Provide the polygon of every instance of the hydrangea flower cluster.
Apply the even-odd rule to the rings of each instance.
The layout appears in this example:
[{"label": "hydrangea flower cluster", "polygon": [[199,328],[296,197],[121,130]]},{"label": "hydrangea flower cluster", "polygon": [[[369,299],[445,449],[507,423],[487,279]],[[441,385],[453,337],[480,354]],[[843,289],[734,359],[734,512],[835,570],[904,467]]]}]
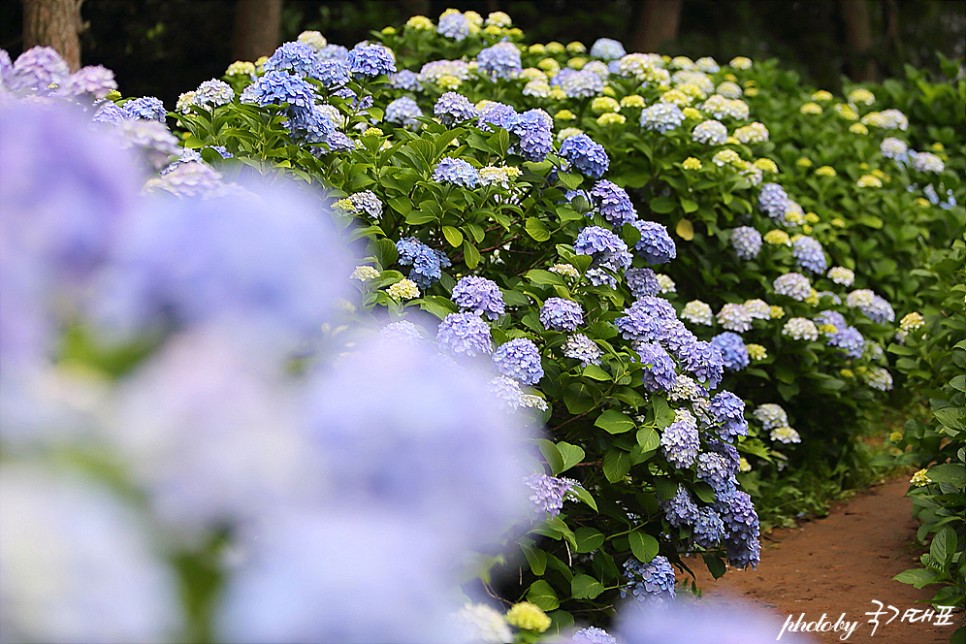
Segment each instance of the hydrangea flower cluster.
[{"label": "hydrangea flower cluster", "polygon": [[639,220],[632,223],[641,234],[641,238],[635,245],[635,249],[644,260],[652,264],[660,264],[669,262],[677,256],[676,246],[663,225],[655,222]]},{"label": "hydrangea flower cluster", "polygon": [[525,480],[526,485],[532,490],[533,494],[529,497],[535,512],[539,515],[546,515],[550,517],[556,517],[561,511],[565,500],[569,492],[573,489],[574,483],[567,479],[553,477],[542,473],[528,475]]},{"label": "hydrangea flower cluster", "polygon": [[629,587],[622,587],[621,591],[622,597],[633,596],[637,602],[646,605],[661,605],[666,604],[675,598],[675,573],[668,559],[661,555],[657,555],[650,563],[644,564],[636,559],[629,559],[623,564],[624,576],[630,582]]},{"label": "hydrangea flower cluster", "polygon": [[568,161],[582,174],[590,178],[598,179],[608,171],[610,160],[603,147],[595,142],[585,134],[577,134],[566,139],[560,147],[559,154]]},{"label": "hydrangea flower cluster", "polygon": [[436,281],[440,279],[442,269],[451,266],[450,261],[446,255],[439,251],[431,248],[413,237],[400,239],[396,244],[396,248],[399,255],[398,262],[405,266],[412,266],[409,276],[420,288],[427,289]]},{"label": "hydrangea flower cluster", "polygon": [[493,354],[493,361],[500,373],[528,385],[536,385],[544,375],[539,350],[532,340],[524,338],[515,338],[499,346]]},{"label": "hydrangea flower cluster", "polygon": [[465,160],[460,158],[444,157],[435,167],[433,173],[433,180],[442,183],[447,183],[468,188],[476,187],[479,181],[479,174],[477,170]]},{"label": "hydrangea flower cluster", "polygon": [[506,313],[502,293],[496,283],[489,279],[477,276],[467,276],[460,279],[453,288],[452,299],[462,310],[486,316],[489,320],[494,320]]},{"label": "hydrangea flower cluster", "polygon": [[583,309],[579,303],[571,300],[555,297],[551,297],[546,300],[540,310],[539,318],[542,325],[548,330],[569,331],[575,331],[583,322]]}]

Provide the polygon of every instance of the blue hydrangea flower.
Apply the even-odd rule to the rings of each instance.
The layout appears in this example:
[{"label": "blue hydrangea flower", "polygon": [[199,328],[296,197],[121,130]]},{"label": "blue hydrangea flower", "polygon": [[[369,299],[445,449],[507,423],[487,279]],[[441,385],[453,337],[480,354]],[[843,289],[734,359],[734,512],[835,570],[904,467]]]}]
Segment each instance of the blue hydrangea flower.
[{"label": "blue hydrangea flower", "polygon": [[750,361],[750,358],[744,342],[740,335],[730,332],[724,332],[713,337],[711,341],[712,345],[718,348],[721,354],[725,369],[729,371],[739,371],[747,367]]},{"label": "blue hydrangea flower", "polygon": [[637,300],[629,307],[624,310],[625,316],[617,319],[615,323],[625,339],[640,342],[654,342],[666,339],[670,327],[675,322],[679,322],[672,306],[666,300],[651,296],[645,296]]},{"label": "blue hydrangea flower", "polygon": [[330,151],[336,152],[345,151],[350,151],[355,149],[355,142],[344,133],[339,131],[334,131],[328,134],[325,141],[328,146]]},{"label": "blue hydrangea flower", "polygon": [[837,311],[831,310],[823,310],[814,318],[814,322],[819,325],[832,325],[838,330],[842,330],[849,326],[843,315]]},{"label": "blue hydrangea flower", "polygon": [[411,265],[412,267],[408,277],[417,284],[421,290],[426,290],[441,277],[441,268],[446,268],[451,265],[450,260],[441,252],[427,246],[414,237],[408,237],[400,240],[395,244],[399,255],[398,262],[405,266]]},{"label": "blue hydrangea flower", "polygon": [[665,103],[661,102],[647,107],[642,110],[640,120],[641,126],[648,130],[655,131],[663,134],[673,130],[680,126],[686,120],[680,108],[676,105],[672,103]]},{"label": "blue hydrangea flower", "polygon": [[851,308],[857,308],[867,317],[874,322],[881,324],[894,321],[895,316],[894,311],[888,301],[868,289],[856,289],[848,294],[845,304]]},{"label": "blue hydrangea flower", "polygon": [[441,15],[437,27],[437,33],[447,38],[455,40],[459,42],[465,39],[470,34],[470,26],[468,21],[464,15],[458,11],[448,11]]},{"label": "blue hydrangea flower", "polygon": [[390,77],[390,84],[393,88],[413,92],[420,90],[419,76],[413,71],[404,69],[397,72]]},{"label": "blue hydrangea flower", "polygon": [[397,124],[407,128],[414,129],[421,125],[418,119],[422,117],[423,113],[416,101],[409,97],[401,97],[394,100],[387,105],[385,112],[385,118],[387,122]]},{"label": "blue hydrangea flower", "polygon": [[492,353],[493,349],[489,326],[481,317],[473,313],[456,313],[447,315],[442,321],[438,328],[436,339],[441,348],[454,355],[460,355],[471,357]]},{"label": "blue hydrangea flower", "polygon": [[635,244],[635,249],[644,260],[652,264],[660,264],[669,262],[676,257],[676,247],[669,235],[665,226],[655,222],[640,220],[632,223],[641,232],[641,239]]},{"label": "blue hydrangea flower", "polygon": [[554,86],[559,86],[567,97],[577,99],[594,97],[601,93],[604,87],[603,79],[599,75],[588,69],[576,70],[565,68],[553,77],[550,84]]},{"label": "blue hydrangea flower", "polygon": [[735,250],[739,258],[747,260],[754,259],[760,251],[762,246],[762,235],[755,229],[748,226],[741,226],[731,230],[730,241],[732,246]]},{"label": "blue hydrangea flower", "polygon": [[434,170],[432,180],[442,183],[448,183],[470,188],[476,187],[479,181],[479,175],[477,170],[466,161],[460,158],[445,157],[439,161]]},{"label": "blue hydrangea flower", "polygon": [[77,96],[86,95],[98,99],[102,99],[111,91],[118,88],[113,72],[101,65],[86,66],[71,75],[67,82],[66,89],[68,93]]},{"label": "blue hydrangea flower", "polygon": [[289,117],[286,122],[286,126],[292,134],[294,139],[312,142],[326,142],[333,148],[331,137],[337,133],[334,126],[325,111],[319,105],[313,104],[305,108],[292,108],[288,111]]},{"label": "blue hydrangea flower", "polygon": [[550,518],[560,515],[566,495],[573,489],[573,483],[566,479],[549,476],[543,473],[538,473],[527,476],[523,481],[534,493],[529,497],[535,513],[542,517],[548,514]]},{"label": "blue hydrangea flower", "polygon": [[332,90],[343,87],[350,81],[351,77],[350,69],[347,62],[342,59],[319,60],[316,72],[316,77],[327,89]]},{"label": "blue hydrangea flower", "polygon": [[608,180],[600,180],[595,184],[590,192],[590,200],[604,218],[615,228],[619,228],[625,224],[637,222],[637,212],[627,192],[619,186]]},{"label": "blue hydrangea flower", "polygon": [[863,352],[865,345],[865,340],[860,331],[852,326],[846,326],[827,338],[826,345],[837,348],[843,351],[847,357],[858,359],[862,357]]},{"label": "blue hydrangea flower", "polygon": [[602,352],[595,342],[587,336],[583,334],[575,334],[569,337],[563,351],[565,357],[577,360],[581,362],[583,367],[591,364],[598,365],[601,363]]},{"label": "blue hydrangea flower", "polygon": [[582,175],[595,179],[600,178],[609,169],[609,158],[603,147],[595,142],[587,134],[577,134],[564,140],[560,148],[559,154],[576,168]]},{"label": "blue hydrangea flower", "polygon": [[697,456],[696,474],[698,479],[707,483],[716,491],[722,491],[734,486],[734,472],[730,462],[725,456],[714,452],[705,452]]},{"label": "blue hydrangea flower", "polygon": [[315,48],[301,42],[294,41],[284,43],[278,47],[272,55],[263,65],[264,71],[285,71],[300,77],[318,78],[318,70],[319,62]]},{"label": "blue hydrangea flower", "polygon": [[490,125],[500,127],[511,132],[516,127],[520,120],[520,116],[512,106],[497,102],[488,102],[479,109],[479,115],[478,126],[485,131],[492,131]]},{"label": "blue hydrangea flower", "polygon": [[678,357],[683,361],[685,369],[689,372],[700,382],[704,382],[709,390],[716,389],[723,376],[724,368],[724,360],[719,348],[711,343],[701,341],[697,341],[685,346],[684,350]]},{"label": "blue hydrangea flower", "polygon": [[685,409],[676,409],[675,414],[675,421],[662,431],[660,443],[663,455],[674,466],[682,469],[690,467],[698,456],[700,442],[696,419],[693,414]]},{"label": "blue hydrangea flower", "polygon": [[516,45],[509,42],[500,42],[490,47],[482,49],[477,56],[478,70],[492,80],[499,79],[509,79],[522,69],[520,52]]},{"label": "blue hydrangea flower", "polygon": [[616,40],[608,38],[599,38],[592,45],[590,51],[590,56],[607,61],[619,59],[626,55],[626,51],[621,43]]},{"label": "blue hydrangea flower", "polygon": [[146,120],[151,120],[164,123],[166,118],[166,111],[161,100],[155,97],[147,96],[127,101],[121,108],[127,118]]},{"label": "blue hydrangea flower", "polygon": [[349,51],[347,61],[351,74],[357,78],[373,78],[378,76],[391,74],[396,71],[395,59],[391,50],[383,45],[375,44],[359,43]]},{"label": "blue hydrangea flower", "polygon": [[505,313],[505,305],[501,291],[495,282],[486,278],[475,276],[465,276],[458,281],[452,290],[452,299],[462,310],[472,312],[478,315],[484,315],[493,321]]},{"label": "blue hydrangea flower", "polygon": [[760,560],[759,519],[750,496],[744,492],[732,487],[716,494],[717,499],[714,506],[724,523],[724,543],[729,561],[736,568],[756,567]]},{"label": "blue hydrangea flower", "polygon": [[192,103],[203,108],[209,109],[230,103],[234,98],[235,94],[231,86],[220,80],[212,79],[207,81],[202,82],[195,91]]},{"label": "blue hydrangea flower", "polygon": [[531,340],[524,338],[517,338],[508,341],[497,348],[493,355],[493,360],[499,372],[524,384],[531,385],[537,384],[544,374],[539,350]]},{"label": "blue hydrangea flower", "polygon": [[648,268],[628,268],[625,273],[625,281],[633,297],[639,299],[648,296],[654,296],[661,292],[661,286],[654,271]]},{"label": "blue hydrangea flower", "polygon": [[574,244],[575,253],[592,256],[594,265],[614,270],[625,269],[630,266],[632,259],[624,241],[612,232],[604,228],[596,226],[589,226],[581,230]]},{"label": "blue hydrangea flower", "polygon": [[698,519],[694,522],[692,534],[696,544],[705,548],[713,548],[717,546],[724,535],[725,530],[724,523],[719,514],[713,508],[700,508]]},{"label": "blue hydrangea flower", "polygon": [[660,391],[669,392],[677,382],[676,366],[672,358],[660,344],[652,342],[636,343],[634,348],[639,355],[641,363],[645,365],[642,374],[644,388],[652,392]]},{"label": "blue hydrangea flower", "polygon": [[528,161],[543,161],[553,148],[553,122],[551,117],[541,109],[531,109],[519,115],[517,123],[512,128],[512,132],[520,139],[516,151]]},{"label": "blue hydrangea flower", "polygon": [[698,518],[699,514],[699,510],[691,495],[684,487],[679,484],[674,497],[667,501],[661,502],[661,506],[664,513],[665,517],[672,526],[678,528],[692,525]]},{"label": "blue hydrangea flower", "polygon": [[781,185],[774,183],[765,183],[762,187],[759,194],[758,203],[759,209],[771,219],[779,223],[784,223],[785,214],[790,204],[789,198],[786,192]]},{"label": "blue hydrangea flower", "polygon": [[748,427],[747,422],[744,417],[745,404],[743,400],[731,392],[723,391],[715,395],[711,400],[709,409],[712,416],[719,425],[719,434],[723,440],[729,441],[738,436],[746,436]]},{"label": "blue hydrangea flower", "polygon": [[434,106],[434,115],[444,124],[449,125],[479,118],[478,111],[468,99],[464,96],[455,92],[446,92],[437,100]]},{"label": "blue hydrangea flower", "polygon": [[333,44],[327,44],[326,46],[319,50],[316,55],[320,61],[331,60],[339,60],[344,62],[348,62],[348,56],[349,52],[347,48],[341,45]]},{"label": "blue hydrangea flower", "polygon": [[668,559],[661,555],[657,555],[649,564],[644,564],[635,558],[628,559],[623,566],[625,576],[629,582],[629,587],[621,586],[621,596],[626,597],[629,593],[640,603],[644,605],[663,605],[675,600],[675,573]]},{"label": "blue hydrangea flower", "polygon": [[315,104],[315,88],[309,83],[303,79],[283,71],[270,71],[259,78],[244,90],[240,99],[244,103],[253,103],[260,106],[288,104],[292,106],[305,109]]},{"label": "blue hydrangea flower", "polygon": [[617,639],[609,634],[605,630],[595,627],[588,627],[575,631],[572,636],[569,644],[618,644]]},{"label": "blue hydrangea flower", "polygon": [[826,257],[822,245],[816,240],[808,236],[801,236],[794,240],[793,245],[793,255],[797,264],[800,268],[816,274],[823,274],[828,267]]},{"label": "blue hydrangea flower", "polygon": [[811,295],[812,288],[809,279],[800,273],[789,272],[780,276],[773,281],[773,287],[776,294],[790,297],[799,301],[803,301]]},{"label": "blue hydrangea flower", "polygon": [[551,297],[546,300],[540,310],[539,318],[544,327],[549,330],[568,331],[575,331],[583,322],[583,309],[579,303],[571,300],[555,297]]},{"label": "blue hydrangea flower", "polygon": [[728,134],[727,127],[719,121],[715,120],[707,120],[696,126],[692,131],[692,139],[696,142],[708,145],[723,145],[727,142]]}]

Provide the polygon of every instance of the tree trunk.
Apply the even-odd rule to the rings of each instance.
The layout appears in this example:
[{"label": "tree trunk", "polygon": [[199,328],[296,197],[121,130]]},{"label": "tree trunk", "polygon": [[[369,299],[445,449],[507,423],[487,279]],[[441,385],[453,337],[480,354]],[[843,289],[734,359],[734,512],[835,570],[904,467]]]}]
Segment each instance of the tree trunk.
[{"label": "tree trunk", "polygon": [[846,25],[846,34],[847,46],[850,57],[850,68],[852,80],[861,82],[877,80],[878,75],[875,61],[872,55],[872,35],[869,9],[866,0],[839,0],[843,19]]},{"label": "tree trunk", "polygon": [[660,47],[678,38],[682,0],[644,0],[638,18],[634,33],[630,44],[631,50],[646,53],[657,53]]},{"label": "tree trunk", "polygon": [[81,15],[80,11],[83,0],[22,0],[23,8],[23,34],[24,50],[37,46],[49,46],[56,50],[73,72],[79,68],[81,56],[79,35],[82,27]]},{"label": "tree trunk", "polygon": [[281,0],[237,0],[234,22],[233,53],[236,60],[253,61],[262,56],[270,56],[280,44],[281,20]]}]

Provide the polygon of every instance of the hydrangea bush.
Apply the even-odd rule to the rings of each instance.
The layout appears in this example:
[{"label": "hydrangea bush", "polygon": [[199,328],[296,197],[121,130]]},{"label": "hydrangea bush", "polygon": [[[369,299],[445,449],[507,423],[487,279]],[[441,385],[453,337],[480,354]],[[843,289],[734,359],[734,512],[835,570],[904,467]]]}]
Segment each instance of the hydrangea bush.
[{"label": "hydrangea bush", "polygon": [[[153,196],[135,209],[133,191],[106,179],[73,221],[61,221],[56,196],[41,204],[26,169],[3,199],[43,213],[65,231],[41,250],[46,266],[5,270],[4,295],[26,305],[3,319],[5,352],[24,353],[41,377],[76,361],[104,372],[131,437],[104,439],[120,460],[145,469],[128,486],[175,542],[160,546],[182,575],[202,575],[179,619],[173,609],[149,627],[213,636],[297,639],[341,631],[308,605],[338,605],[342,620],[365,623],[366,581],[321,584],[329,559],[291,570],[320,541],[334,543],[337,570],[390,568],[416,582],[403,602],[391,583],[376,600],[385,612],[371,624],[422,641],[451,638],[448,589],[458,560],[470,599],[492,597],[505,605],[468,604],[459,614],[485,639],[511,641],[608,621],[620,600],[651,608],[668,604],[699,557],[715,576],[759,563],[759,518],[748,492],[762,493],[790,469],[828,468],[850,450],[856,417],[893,385],[883,347],[895,334],[897,290],[880,283],[870,252],[850,229],[878,205],[847,196],[868,194],[882,178],[872,172],[835,197],[784,157],[801,142],[772,120],[780,109],[762,99],[775,66],[626,52],[618,42],[526,44],[508,15],[447,10],[436,22],[420,16],[347,49],[309,31],[261,61],[233,63],[224,75],[183,94],[170,113],[153,97],[121,99],[107,70],[88,68],[71,76],[48,51],[34,50],[0,69],[3,97],[80,103],[91,126],[128,148],[127,177]],[[320,201],[273,193],[253,199],[244,175],[291,178],[327,191]],[[198,476],[222,439],[247,454],[195,491],[181,489],[178,478]],[[186,449],[165,425],[214,427],[194,463],[153,457]],[[901,172],[941,174],[940,192],[960,185],[939,156],[906,150]],[[269,589],[291,574],[318,591],[281,615]],[[3,440],[17,446],[45,421],[12,398],[3,405],[21,429]],[[207,410],[185,393],[192,386],[221,401],[248,390],[244,411]],[[350,266],[334,248],[334,230],[313,228],[329,212],[359,259]],[[166,415],[150,423],[135,416],[154,395],[162,395]],[[96,236],[84,217],[133,211]],[[238,569],[211,562],[255,541]],[[293,461],[258,462],[265,447],[278,441]],[[906,115],[884,110],[867,120],[898,129]],[[592,626],[573,633],[573,641],[608,641],[609,635]],[[238,490],[226,483],[251,464],[256,475]],[[52,293],[39,310],[28,295],[38,282]],[[199,356],[212,355],[210,370],[185,377]],[[896,163],[902,145],[882,142],[881,157]],[[381,340],[356,340],[358,328],[382,328]],[[21,384],[15,395],[34,401],[43,391]],[[85,275],[61,294],[56,277]],[[400,539],[380,538],[379,516]],[[303,467],[321,470],[292,487]],[[474,535],[468,526],[481,521],[494,530]],[[379,552],[378,561],[360,564],[364,552]],[[417,618],[417,604],[441,611]],[[235,385],[227,371],[252,375]],[[462,557],[474,549],[471,575]]]}]

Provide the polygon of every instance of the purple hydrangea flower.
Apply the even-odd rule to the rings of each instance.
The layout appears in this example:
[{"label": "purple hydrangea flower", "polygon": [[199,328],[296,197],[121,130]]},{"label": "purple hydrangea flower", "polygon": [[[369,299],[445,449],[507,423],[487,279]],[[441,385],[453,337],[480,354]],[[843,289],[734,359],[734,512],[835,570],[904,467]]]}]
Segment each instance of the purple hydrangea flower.
[{"label": "purple hydrangea flower", "polygon": [[401,265],[412,266],[408,278],[412,280],[423,290],[427,289],[441,277],[441,270],[450,266],[450,261],[446,255],[439,251],[431,248],[413,237],[400,239],[395,245],[399,256],[398,261]]},{"label": "purple hydrangea flower", "polygon": [[588,69],[576,70],[564,68],[551,79],[551,85],[560,87],[568,98],[591,98],[601,93],[604,87],[603,79],[599,75]]},{"label": "purple hydrangea flower", "polygon": [[583,309],[579,303],[571,300],[555,297],[551,297],[546,300],[540,310],[539,317],[542,324],[547,330],[574,331],[583,323]]},{"label": "purple hydrangea flower", "polygon": [[599,226],[589,226],[581,230],[574,244],[575,253],[592,256],[594,266],[608,268],[612,270],[626,269],[630,266],[632,259],[624,241],[612,232]]},{"label": "purple hydrangea flower", "polygon": [[373,78],[378,76],[391,74],[396,71],[395,59],[391,50],[383,45],[375,44],[359,43],[348,54],[347,61],[351,74],[357,78]]},{"label": "purple hydrangea flower", "polygon": [[27,50],[17,58],[4,81],[4,85],[15,92],[22,93],[47,93],[52,85],[57,87],[62,86],[67,82],[70,75],[70,69],[54,48],[37,46]]},{"label": "purple hydrangea flower", "polygon": [[445,157],[439,161],[434,169],[433,174],[433,180],[441,183],[448,183],[470,188],[475,188],[479,181],[479,175],[477,170],[466,161],[460,158]]},{"label": "purple hydrangea flower", "polygon": [[615,228],[619,228],[625,224],[637,222],[637,213],[626,191],[609,180],[600,180],[595,184],[590,192],[590,201],[607,221]]},{"label": "purple hydrangea flower", "polygon": [[96,99],[103,99],[111,91],[118,88],[113,72],[102,65],[86,66],[73,73],[68,80],[65,88],[68,93],[76,96],[87,95]]},{"label": "purple hydrangea flower", "polygon": [[756,567],[760,559],[759,519],[749,494],[732,487],[716,493],[717,500],[714,506],[724,523],[724,542],[729,562],[737,568]]},{"label": "purple hydrangea flower", "polygon": [[619,59],[627,54],[622,44],[616,40],[608,38],[599,38],[592,45],[590,51],[590,56],[608,61]]},{"label": "purple hydrangea flower", "polygon": [[628,268],[625,273],[625,280],[629,289],[634,297],[639,299],[648,296],[654,296],[661,292],[661,286],[654,271],[648,268]]},{"label": "purple hydrangea flower", "polygon": [[478,111],[466,97],[456,92],[446,92],[438,99],[434,105],[434,114],[443,124],[450,125],[476,119],[479,117]]},{"label": "purple hydrangea flower", "polygon": [[676,247],[669,235],[665,226],[651,221],[635,221],[634,226],[641,232],[641,239],[635,244],[635,249],[646,262],[653,264],[660,264],[669,262],[676,257]]},{"label": "purple hydrangea flower", "polygon": [[701,508],[697,518],[693,525],[693,529],[692,534],[696,544],[705,548],[713,548],[717,546],[724,535],[725,528],[723,521],[718,513],[713,508]]},{"label": "purple hydrangea flower", "polygon": [[852,326],[847,326],[828,337],[826,345],[837,348],[843,351],[847,357],[858,359],[862,356],[865,345],[865,340],[860,331]]},{"label": "purple hydrangea flower", "polygon": [[660,102],[642,109],[640,120],[641,125],[646,129],[658,132],[663,134],[673,130],[680,126],[685,120],[683,113],[679,107],[672,103],[666,103]]},{"label": "purple hydrangea flower", "polygon": [[473,313],[456,313],[447,315],[442,321],[438,328],[436,339],[441,348],[455,355],[463,355],[470,357],[492,353],[493,349],[489,326],[480,316]]},{"label": "purple hydrangea flower", "polygon": [[478,126],[485,131],[492,131],[490,125],[500,127],[511,132],[517,126],[520,120],[520,116],[513,107],[502,103],[494,102],[489,102],[479,109],[479,115]]},{"label": "purple hydrangea flower", "polygon": [[814,322],[818,325],[832,325],[838,330],[843,330],[849,326],[843,315],[837,311],[831,310],[823,310],[814,318]]},{"label": "purple hydrangea flower", "polygon": [[661,504],[665,517],[672,526],[678,528],[689,526],[693,524],[698,518],[699,514],[699,510],[691,495],[684,487],[679,484],[675,495],[669,500]]},{"label": "purple hydrangea flower", "polygon": [[677,379],[676,366],[673,360],[660,344],[652,342],[644,342],[635,344],[635,349],[639,355],[641,363],[645,365],[642,375],[644,388],[652,392],[660,391],[669,392],[674,386]]},{"label": "purple hydrangea flower", "polygon": [[145,96],[126,102],[121,108],[127,118],[154,121],[164,123],[166,118],[166,111],[162,102],[157,97]]},{"label": "purple hydrangea flower", "polygon": [[347,48],[341,45],[333,44],[327,44],[326,46],[319,50],[316,55],[320,61],[331,60],[340,60],[347,63],[349,52]]},{"label": "purple hydrangea flower", "polygon": [[328,134],[325,141],[330,151],[334,152],[349,151],[356,149],[355,142],[344,133],[339,131],[333,131]]},{"label": "purple hydrangea flower", "polygon": [[725,369],[729,371],[740,371],[748,366],[750,359],[746,346],[740,335],[730,332],[724,332],[713,337],[711,341],[712,345],[718,348],[721,354]]},{"label": "purple hydrangea flower", "polygon": [[697,456],[696,474],[698,479],[707,483],[716,491],[722,491],[734,486],[734,476],[735,472],[729,460],[723,455],[713,452],[705,452]]},{"label": "purple hydrangea flower", "polygon": [[574,632],[568,644],[618,644],[618,640],[602,629],[595,627],[586,627]]},{"label": "purple hydrangea flower", "polygon": [[512,132],[520,139],[517,150],[519,154],[529,161],[543,161],[553,148],[553,120],[545,111],[538,109],[531,109],[519,115],[519,119],[512,127]]},{"label": "purple hydrangea flower", "polygon": [[811,237],[805,236],[800,236],[793,243],[793,255],[797,264],[800,268],[816,274],[823,274],[828,267],[824,251],[822,245],[816,240]]},{"label": "purple hydrangea flower", "polygon": [[780,276],[773,281],[773,286],[776,294],[790,297],[799,301],[803,301],[811,295],[812,288],[809,279],[800,273],[790,272]]},{"label": "purple hydrangea flower", "polygon": [[475,313],[479,315],[484,315],[493,321],[505,313],[505,308],[502,293],[496,283],[486,278],[475,276],[465,276],[458,281],[452,292],[452,299],[462,310]]},{"label": "purple hydrangea flower", "polygon": [[676,321],[676,315],[670,303],[660,298],[650,296],[646,296],[637,300],[629,307],[624,310],[625,316],[617,319],[615,324],[625,339],[641,342],[651,342],[660,341],[666,338],[669,326]]},{"label": "purple hydrangea flower", "polygon": [[482,49],[477,56],[478,69],[492,80],[513,78],[514,74],[522,69],[520,52],[516,45],[508,42],[500,42],[490,47]]},{"label": "purple hydrangea flower", "polygon": [[715,389],[723,378],[724,360],[719,348],[711,343],[701,341],[697,341],[686,346],[679,358],[683,361],[685,369],[691,373],[699,381],[704,382],[709,390]]},{"label": "purple hydrangea flower", "polygon": [[715,421],[719,424],[719,435],[725,440],[729,441],[738,436],[746,436],[748,427],[744,414],[745,405],[743,400],[731,392],[723,391],[715,395],[710,401],[710,412]]},{"label": "purple hydrangea flower", "polygon": [[535,513],[541,516],[546,515],[554,517],[560,514],[566,496],[573,488],[573,483],[566,479],[554,477],[541,473],[528,475],[524,480],[525,484],[532,490],[533,494],[529,497]]},{"label": "purple hydrangea flower", "polygon": [[762,235],[755,229],[748,226],[736,227],[731,232],[730,241],[739,258],[747,260],[754,259],[760,251],[762,246]]},{"label": "purple hydrangea flower", "polygon": [[458,11],[452,11],[441,15],[437,25],[437,33],[447,38],[455,40],[459,42],[465,39],[470,34],[470,26],[468,21],[464,15]]},{"label": "purple hydrangea flower", "polygon": [[622,598],[631,595],[642,605],[663,605],[675,600],[675,573],[668,559],[661,555],[657,555],[651,562],[644,564],[634,558],[628,559],[623,566],[625,576],[629,582],[629,587],[621,587]]},{"label": "purple hydrangea flower", "polygon": [[784,224],[786,211],[790,203],[789,197],[781,185],[774,183],[765,183],[762,187],[759,194],[758,205],[761,211],[774,221]]},{"label": "purple hydrangea flower", "polygon": [[587,336],[583,334],[575,334],[569,337],[563,351],[565,357],[577,360],[581,362],[583,367],[592,364],[599,365],[601,361],[602,352],[595,342]]},{"label": "purple hydrangea flower", "polygon": [[315,74],[315,76],[327,89],[332,90],[343,87],[351,80],[351,73],[348,65],[346,61],[342,59],[319,60]]},{"label": "purple hydrangea flower", "polygon": [[416,101],[409,97],[401,97],[394,100],[387,105],[385,112],[385,118],[387,122],[397,124],[412,129],[417,128],[421,123],[417,120],[422,117],[423,113]]},{"label": "purple hydrangea flower", "polygon": [[539,348],[530,340],[523,337],[510,340],[499,346],[493,354],[493,362],[500,373],[528,385],[536,385],[544,375]]},{"label": "purple hydrangea flower", "polygon": [[578,172],[590,178],[600,178],[609,169],[609,159],[603,147],[595,142],[585,134],[577,134],[564,140],[560,148],[559,154],[576,168]]},{"label": "purple hydrangea flower", "polygon": [[418,76],[416,73],[410,70],[401,70],[390,76],[390,84],[393,88],[412,92],[419,91],[420,87]]},{"label": "purple hydrangea flower", "polygon": [[268,71],[244,90],[240,98],[242,103],[252,103],[260,106],[288,104],[291,106],[305,109],[313,105],[316,97],[314,86],[303,79],[283,71]]},{"label": "purple hydrangea flower", "polygon": [[663,430],[661,437],[661,446],[662,452],[670,464],[682,469],[690,467],[698,456],[700,444],[696,418],[688,411],[684,409],[678,409],[673,423]]}]

